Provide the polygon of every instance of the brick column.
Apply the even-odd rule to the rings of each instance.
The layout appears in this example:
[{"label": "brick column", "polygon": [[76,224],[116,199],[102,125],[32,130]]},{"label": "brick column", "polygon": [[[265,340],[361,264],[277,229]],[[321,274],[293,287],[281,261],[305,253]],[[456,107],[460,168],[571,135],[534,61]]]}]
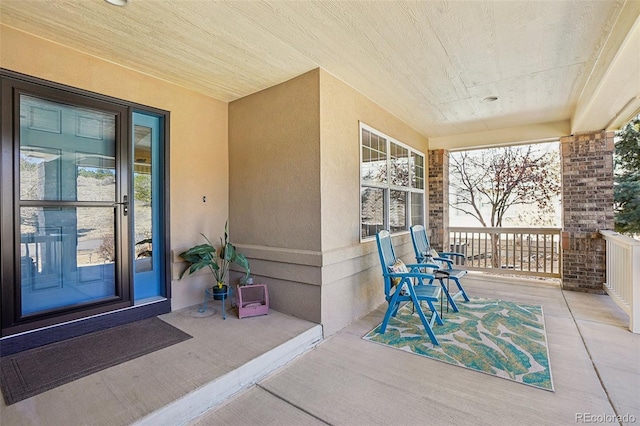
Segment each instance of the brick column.
[{"label": "brick column", "polygon": [[602,229],[613,229],[614,225],[613,164],[614,132],[597,131],[592,133],[586,133],[561,138],[563,231],[562,236],[562,285],[564,289],[595,293],[603,293],[606,266],[605,243],[598,231]]},{"label": "brick column", "polygon": [[445,150],[432,150],[428,152],[428,230],[431,245],[438,251],[449,251],[449,153]]}]

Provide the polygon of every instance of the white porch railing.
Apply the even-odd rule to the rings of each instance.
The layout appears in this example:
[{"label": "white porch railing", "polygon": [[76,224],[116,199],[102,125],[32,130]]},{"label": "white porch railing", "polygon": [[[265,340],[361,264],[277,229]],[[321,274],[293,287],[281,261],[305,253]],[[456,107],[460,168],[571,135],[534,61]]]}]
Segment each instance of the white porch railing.
[{"label": "white porch railing", "polygon": [[635,333],[640,333],[640,241],[608,230],[600,230],[606,241],[606,280],[604,284],[605,290],[629,316],[630,320],[629,330]]},{"label": "white porch railing", "polygon": [[449,227],[450,247],[446,247],[444,251],[460,252],[465,255],[465,269],[499,273],[559,278],[561,274],[560,228],[497,228],[475,227]]}]

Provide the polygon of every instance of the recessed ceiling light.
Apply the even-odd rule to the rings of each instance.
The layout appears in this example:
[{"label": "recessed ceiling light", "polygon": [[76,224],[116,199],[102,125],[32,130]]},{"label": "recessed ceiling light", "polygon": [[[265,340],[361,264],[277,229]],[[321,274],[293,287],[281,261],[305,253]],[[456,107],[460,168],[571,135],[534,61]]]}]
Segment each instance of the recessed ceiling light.
[{"label": "recessed ceiling light", "polygon": [[496,96],[488,96],[483,99],[483,102],[493,102],[498,100],[498,97]]},{"label": "recessed ceiling light", "polygon": [[117,6],[126,6],[128,3],[129,5],[130,0],[104,0],[108,3]]}]

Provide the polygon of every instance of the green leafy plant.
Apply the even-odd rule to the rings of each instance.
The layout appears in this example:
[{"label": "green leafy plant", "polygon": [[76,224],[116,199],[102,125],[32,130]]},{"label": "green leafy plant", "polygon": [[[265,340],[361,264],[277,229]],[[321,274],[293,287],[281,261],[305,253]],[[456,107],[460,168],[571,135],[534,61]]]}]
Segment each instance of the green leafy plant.
[{"label": "green leafy plant", "polygon": [[616,134],[614,157],[615,164],[614,187],[615,231],[631,236],[640,234],[640,118],[639,114]]},{"label": "green leafy plant", "polygon": [[180,279],[185,275],[193,273],[203,268],[208,267],[212,273],[220,289],[223,285],[231,264],[234,263],[245,269],[245,278],[240,282],[246,282],[250,274],[250,267],[247,258],[236,250],[235,246],[228,240],[228,222],[225,226],[224,239],[220,237],[220,247],[217,249],[205,235],[201,233],[207,243],[196,245],[179,255],[189,263],[189,267],[182,272]]}]

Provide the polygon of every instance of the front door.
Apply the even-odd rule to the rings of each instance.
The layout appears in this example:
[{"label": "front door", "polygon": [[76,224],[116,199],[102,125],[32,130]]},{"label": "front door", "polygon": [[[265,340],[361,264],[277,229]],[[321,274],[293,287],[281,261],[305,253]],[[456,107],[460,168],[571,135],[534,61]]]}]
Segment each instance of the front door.
[{"label": "front door", "polygon": [[149,113],[103,99],[71,93],[18,80],[3,79],[2,192],[2,336],[8,335],[162,299],[166,292],[164,242],[160,240],[164,228],[163,211],[164,187],[163,182],[162,115]]},{"label": "front door", "polygon": [[122,257],[122,246],[128,219],[127,188],[120,184],[122,153],[117,149],[116,134],[118,115],[113,112],[65,104],[55,101],[20,93],[19,159],[19,206],[21,274],[20,279],[20,316],[23,318],[105,301],[127,298],[122,281],[122,271],[117,260]]}]

